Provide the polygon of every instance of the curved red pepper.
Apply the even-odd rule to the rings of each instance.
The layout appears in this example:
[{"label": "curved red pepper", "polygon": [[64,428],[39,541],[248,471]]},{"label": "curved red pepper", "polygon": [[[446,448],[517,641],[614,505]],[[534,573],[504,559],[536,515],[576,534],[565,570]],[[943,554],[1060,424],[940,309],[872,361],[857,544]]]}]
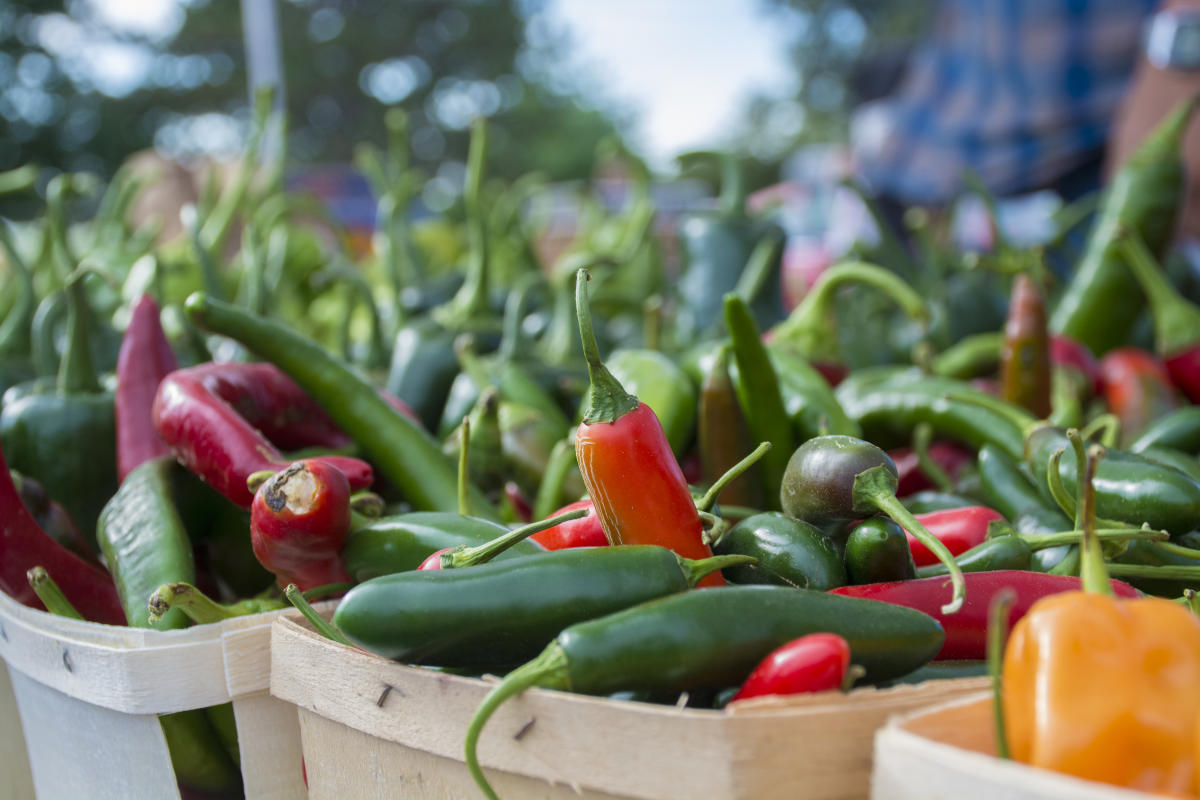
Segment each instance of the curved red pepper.
[{"label": "curved red pepper", "polygon": [[[281,470],[289,464],[277,447],[287,450],[313,446],[334,449],[346,446],[350,440],[329,419],[317,404],[283,372],[269,363],[232,363],[203,364],[171,373],[160,383],[153,407],[153,424],[178,459],[238,507],[249,508],[254,496],[245,484],[248,477],[256,472]],[[352,489],[368,488],[373,477],[370,465],[358,459],[336,456],[321,456],[344,473]]]},{"label": "curved red pepper", "polygon": [[[583,347],[589,370],[588,402],[576,435],[576,456],[586,487],[607,538],[611,544],[653,544],[669,548],[685,558],[702,559],[713,555],[703,538],[703,524],[686,481],[657,416],[651,408],[629,395],[601,362],[591,322],[587,296],[588,271],[580,269],[577,280],[576,302]],[[724,586],[720,573],[712,573],[701,582],[700,586]]]},{"label": "curved red pepper", "polygon": [[254,553],[261,564],[276,576],[281,587],[293,582],[302,591],[333,583],[349,582],[350,578],[342,562],[340,553],[351,526],[350,483],[339,469],[323,459],[306,459],[292,464],[266,481],[255,494],[251,508],[251,536]]},{"label": "curved red pepper", "polygon": [[564,506],[549,516],[553,517],[579,509],[587,509],[587,516],[568,521],[534,534],[530,538],[549,550],[556,550],[580,547],[609,546],[609,542],[606,536],[600,519],[596,513],[592,502],[589,497]]},{"label": "curved red pepper", "polygon": [[144,293],[132,310],[130,321],[122,340],[116,369],[117,385],[115,392],[115,419],[118,480],[123,481],[126,475],[143,462],[169,453],[169,449],[153,425],[152,410],[159,383],[170,373],[177,369],[178,362],[161,325],[159,308],[152,296]]},{"label": "curved red pepper", "polygon": [[1150,424],[1166,413],[1179,407],[1180,401],[1165,365],[1153,354],[1135,347],[1124,347],[1110,351],[1100,361],[1104,397],[1109,408],[1120,420],[1120,444],[1126,447]]},{"label": "curved red pepper", "polygon": [[842,636],[830,633],[814,633],[792,641],[769,653],[751,673],[730,702],[766,695],[786,695],[836,690],[843,686],[850,663],[851,653],[849,644]]},{"label": "curved red pepper", "polygon": [[42,530],[22,501],[10,474],[4,455],[0,449],[0,590],[25,605],[35,608],[45,608],[28,582],[27,571],[36,566],[44,567],[74,607],[88,620],[113,625],[125,625],[126,619],[114,582],[107,573],[61,546]]},{"label": "curved red pepper", "polygon": [[[989,522],[1005,519],[999,512],[985,506],[968,506],[913,515],[923,523],[936,538],[943,542],[955,557],[986,540]],[[939,563],[938,558],[922,543],[906,531],[909,545],[916,566],[924,566]]]},{"label": "curved red pepper", "polygon": [[[831,593],[880,601],[917,609],[937,619],[943,626],[946,636],[944,645],[934,660],[981,660],[986,658],[988,614],[992,599],[1001,589],[1010,588],[1016,593],[1009,619],[1010,626],[1025,615],[1036,601],[1044,597],[1068,591],[1081,591],[1081,578],[1014,570],[1001,570],[988,572],[964,573],[966,584],[966,598],[961,610],[948,616],[941,613],[949,577],[939,577],[834,588]],[[1114,579],[1110,583],[1119,597],[1136,597],[1141,595],[1132,586]]]}]

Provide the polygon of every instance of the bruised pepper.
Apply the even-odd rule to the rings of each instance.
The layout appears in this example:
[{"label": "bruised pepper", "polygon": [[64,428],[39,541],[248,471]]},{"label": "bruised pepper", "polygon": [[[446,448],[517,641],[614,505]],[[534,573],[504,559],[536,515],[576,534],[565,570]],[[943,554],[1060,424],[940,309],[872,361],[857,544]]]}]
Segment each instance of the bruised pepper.
[{"label": "bruised pepper", "polygon": [[[580,270],[577,276],[576,301],[578,322],[589,373],[589,387],[583,417],[576,434],[576,455],[586,486],[610,544],[658,544],[686,558],[703,559],[713,555],[703,539],[703,524],[680,467],[673,454],[662,427],[652,410],[626,391],[601,362],[591,320],[587,294],[588,271]],[[724,580],[715,572],[700,584],[704,586],[723,586]]]}]

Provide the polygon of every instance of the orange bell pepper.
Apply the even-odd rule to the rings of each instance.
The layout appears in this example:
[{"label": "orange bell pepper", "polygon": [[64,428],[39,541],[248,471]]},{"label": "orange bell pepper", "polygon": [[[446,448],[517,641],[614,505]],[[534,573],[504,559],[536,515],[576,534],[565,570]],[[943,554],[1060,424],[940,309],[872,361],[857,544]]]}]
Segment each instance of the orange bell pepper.
[{"label": "orange bell pepper", "polygon": [[1086,458],[1087,477],[1080,512],[1085,532],[1083,573],[1084,591],[1059,594],[1039,601],[1014,627],[1004,658],[1002,691],[1006,733],[1011,756],[1018,761],[1086,779],[1169,796],[1190,797],[1198,785],[1197,760],[1200,753],[1200,619],[1184,606],[1159,598],[1118,599],[1112,596],[1095,532],[1094,493],[1091,482],[1097,455]]}]

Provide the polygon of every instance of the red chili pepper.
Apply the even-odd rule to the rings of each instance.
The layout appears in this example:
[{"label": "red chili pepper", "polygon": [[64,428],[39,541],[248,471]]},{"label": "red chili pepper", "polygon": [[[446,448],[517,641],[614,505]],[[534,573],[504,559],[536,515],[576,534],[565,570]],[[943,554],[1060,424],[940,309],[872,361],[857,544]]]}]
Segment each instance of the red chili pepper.
[{"label": "red chili pepper", "polygon": [[[922,470],[916,451],[910,447],[900,447],[887,451],[896,466],[898,478],[897,497],[905,497],[920,491],[938,488]],[[930,444],[928,449],[930,458],[943,469],[951,479],[956,479],[967,465],[974,462],[975,456],[971,450],[952,442],[938,441]]]},{"label": "red chili pepper", "polygon": [[350,578],[342,562],[340,553],[351,526],[350,485],[341,470],[322,459],[306,459],[292,464],[266,481],[255,494],[251,509],[251,536],[254,553],[261,564],[276,576],[281,587],[294,582],[302,591],[333,583],[349,582]]},{"label": "red chili pepper", "polygon": [[60,545],[82,558],[86,562],[98,567],[102,566],[96,554],[91,540],[83,535],[62,505],[50,498],[41,484],[34,479],[11,470],[9,474],[24,505],[43,532]]},{"label": "red chili pepper", "polygon": [[548,550],[557,550],[578,547],[608,546],[609,542],[606,536],[601,522],[590,499],[586,498],[567,505],[550,515],[555,516],[579,509],[587,509],[587,516],[565,522],[535,534],[529,537]]},{"label": "red chili pepper", "polygon": [[830,633],[816,633],[807,635],[783,645],[766,656],[747,678],[730,702],[766,695],[785,695],[820,692],[838,689],[843,686],[850,663],[851,652],[848,642],[841,636]]},{"label": "red chili pepper", "polygon": [[154,427],[151,414],[156,393],[160,382],[179,365],[161,325],[159,307],[151,295],[143,294],[133,309],[129,324],[122,339],[116,370],[115,416],[118,480],[123,481],[126,475],[143,462],[169,453],[169,449]]},{"label": "red chili pepper", "polygon": [[[703,524],[683,474],[654,410],[627,393],[602,363],[592,327],[587,295],[587,270],[578,271],[576,294],[577,315],[590,377],[586,407],[576,435],[576,456],[586,487],[610,544],[653,544],[667,547],[685,558],[700,559],[713,555],[703,540]],[[725,585],[718,572],[703,579],[701,586]]]},{"label": "red chili pepper", "polygon": [[1156,353],[1164,360],[1165,368],[1175,386],[1193,403],[1200,404],[1200,308],[1182,295],[1167,279],[1143,241],[1130,231],[1121,245],[1127,262],[1147,296],[1154,324]]},{"label": "red chili pepper", "polygon": [[[961,609],[953,615],[941,614],[949,577],[941,577],[840,587],[830,591],[836,594],[880,601],[916,609],[932,616],[942,624],[946,635],[945,644],[934,660],[980,660],[986,658],[988,613],[993,595],[1006,588],[1014,589],[1016,596],[1009,619],[1010,626],[1026,614],[1035,602],[1044,597],[1068,591],[1081,591],[1082,583],[1079,577],[1053,575],[1019,570],[1000,570],[987,572],[963,573],[966,584],[966,599]],[[1131,586],[1115,579],[1110,581],[1115,593],[1122,597],[1136,597],[1141,595]]]},{"label": "red chili pepper", "polygon": [[1102,382],[1098,361],[1087,346],[1069,337],[1055,333],[1050,340],[1050,353],[1052,364],[1057,367],[1073,369],[1085,376],[1090,393],[1095,396],[1102,392]]},{"label": "red chili pepper", "polygon": [[1004,343],[1000,367],[1001,384],[1003,398],[1027,410],[1039,419],[1048,417],[1051,410],[1051,360],[1046,305],[1042,290],[1030,275],[1021,273],[1014,279],[1004,333]]},{"label": "red chili pepper", "polygon": [[[248,477],[256,472],[281,470],[289,464],[277,447],[287,450],[313,446],[335,449],[345,446],[350,442],[308,395],[283,372],[269,363],[231,363],[205,364],[173,372],[161,382],[152,408],[155,427],[177,458],[229,500],[243,508],[249,508],[254,496],[245,484]],[[335,456],[321,456],[344,473],[353,490],[369,487],[373,476],[370,465],[358,459]]]},{"label": "red chili pepper", "polygon": [[40,609],[45,608],[28,582],[27,571],[36,566],[44,567],[74,607],[88,620],[113,625],[125,625],[126,618],[111,576],[97,567],[89,564],[56,542],[42,530],[23,503],[11,477],[2,451],[0,451],[0,567],[0,590],[25,605]]},{"label": "red chili pepper", "polygon": [[[1005,518],[998,512],[985,506],[969,506],[914,515],[942,542],[953,555],[957,556],[983,542],[987,536],[989,523]],[[909,545],[916,566],[924,566],[939,563],[939,559],[922,543],[906,531]]]},{"label": "red chili pepper", "polygon": [[1120,421],[1120,445],[1126,446],[1133,442],[1148,425],[1180,405],[1176,390],[1163,363],[1151,353],[1134,347],[1124,347],[1110,351],[1100,361],[1104,397],[1110,410]]}]

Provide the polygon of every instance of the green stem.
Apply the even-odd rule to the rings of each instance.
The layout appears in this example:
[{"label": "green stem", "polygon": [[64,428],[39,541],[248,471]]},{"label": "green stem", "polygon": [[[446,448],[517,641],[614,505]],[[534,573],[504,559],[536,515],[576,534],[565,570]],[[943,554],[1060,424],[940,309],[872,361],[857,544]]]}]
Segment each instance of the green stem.
[{"label": "green stem", "polygon": [[354,646],[338,629],[319,615],[308,602],[295,584],[289,584],[285,590],[285,596],[300,612],[312,626],[316,632],[337,643],[352,647]]},{"label": "green stem", "polygon": [[196,240],[203,252],[211,259],[221,252],[232,226],[233,219],[246,196],[253,176],[256,171],[274,94],[272,87],[263,87],[256,91],[254,106],[254,119],[247,147],[233,182],[221,195],[210,215],[199,227]]},{"label": "green stem", "polygon": [[571,469],[576,463],[575,450],[568,437],[555,443],[548,458],[534,503],[532,514],[535,519],[544,519],[562,505],[562,492]]},{"label": "green stem", "polygon": [[[1142,528],[1102,528],[1095,531],[1096,537],[1103,541],[1125,541],[1141,539],[1158,543],[1160,547],[1165,547],[1170,535],[1165,531]],[[1084,535],[1080,529],[1043,534],[1016,534],[1034,550],[1068,544],[1080,544]],[[1190,551],[1195,559],[1200,560],[1200,552],[1171,544],[1171,547]]]},{"label": "green stem", "polygon": [[1170,565],[1157,566],[1114,563],[1106,564],[1108,574],[1115,578],[1140,578],[1191,581],[1200,580],[1200,566]]},{"label": "green stem", "polygon": [[1121,230],[1120,250],[1148,299],[1154,323],[1156,347],[1160,355],[1168,357],[1200,344],[1200,308],[1182,296],[1176,288],[1171,285],[1157,264],[1153,255],[1135,229]]},{"label": "green stem", "polygon": [[[1094,483],[1095,469],[1104,452],[1103,448],[1093,445],[1084,455],[1086,465],[1083,469],[1084,480],[1081,486],[1082,498],[1080,502],[1084,536],[1081,546],[1081,563],[1080,572],[1084,591],[1114,596],[1109,574],[1106,570],[1100,540],[1096,537],[1095,490]],[[1073,443],[1079,442],[1077,450],[1082,448],[1082,442],[1075,431],[1067,431]]]},{"label": "green stem", "polygon": [[1104,413],[1091,421],[1079,432],[1082,439],[1086,441],[1096,438],[1099,433],[1099,443],[1106,448],[1115,448],[1119,434],[1121,421],[1117,415],[1112,413]]},{"label": "green stem", "polygon": [[998,757],[1004,759],[1010,759],[1003,705],[1002,686],[1003,658],[1004,648],[1008,633],[1008,622],[1010,610],[1016,598],[1015,590],[1005,587],[994,596],[988,611],[987,654],[988,669],[992,684],[993,721]]},{"label": "green stem", "polygon": [[469,417],[464,417],[461,424],[461,437],[457,467],[457,511],[462,516],[470,516],[471,512],[468,488],[470,484],[469,476],[470,422]]},{"label": "green stem", "polygon": [[746,304],[752,304],[770,281],[774,266],[778,260],[783,246],[784,238],[781,231],[773,229],[764,236],[755,246],[733,290]]},{"label": "green stem", "polygon": [[1184,558],[1195,560],[1200,560],[1200,550],[1187,547],[1164,541],[1157,544],[1158,548],[1168,553]]},{"label": "green stem", "polygon": [[945,377],[966,379],[994,370],[999,365],[1004,342],[1004,332],[987,332],[969,336],[933,357],[931,367],[933,374]]},{"label": "green stem", "polygon": [[954,482],[946,471],[931,458],[930,451],[934,429],[929,423],[920,423],[914,428],[912,446],[921,470],[939,490],[948,493],[954,493],[955,487]]},{"label": "green stem", "polygon": [[658,351],[662,350],[663,302],[661,295],[655,294],[647,298],[642,304],[643,336],[644,347],[651,351]]},{"label": "green stem", "polygon": [[770,442],[764,441],[757,446],[755,450],[731,467],[716,480],[696,504],[698,511],[709,512],[715,504],[720,493],[727,485],[739,477],[762,458],[773,446]]},{"label": "green stem", "polygon": [[725,568],[758,564],[758,559],[752,556],[744,555],[736,555],[714,556],[702,559],[687,559],[676,554],[680,567],[686,578],[687,586],[696,587],[704,578]]},{"label": "green stem", "polygon": [[487,125],[481,118],[472,125],[464,197],[470,252],[468,268],[464,283],[452,299],[445,305],[435,309],[431,313],[438,322],[450,331],[460,331],[479,327],[479,320],[492,317],[488,297],[489,258],[486,215],[482,207],[482,186],[488,146]]},{"label": "green stem", "polygon": [[580,269],[577,274],[576,289],[576,315],[589,376],[589,383],[582,420],[583,424],[613,423],[638,407],[638,399],[627,392],[601,361],[598,344],[594,332],[587,293],[587,282],[591,279],[587,269]]},{"label": "green stem", "polygon": [[83,280],[87,270],[77,270],[68,280],[66,288],[68,308],[67,346],[59,367],[57,380],[58,390],[64,394],[76,394],[99,393],[101,389],[91,353],[90,340],[91,336],[90,321],[91,313]]},{"label": "green stem", "polygon": [[565,690],[570,690],[567,655],[555,640],[537,657],[511,672],[498,684],[494,686],[478,707],[469,724],[464,741],[464,757],[469,772],[478,787],[488,800],[500,800],[482,772],[477,756],[477,746],[480,735],[487,721],[504,702],[530,688],[537,687]]},{"label": "green stem", "polygon": [[0,247],[4,249],[6,263],[17,283],[19,296],[0,325],[0,354],[6,357],[18,357],[27,355],[31,347],[31,328],[38,302],[32,275],[27,263],[16,248],[12,238],[9,224],[5,221],[0,221]]},{"label": "green stem", "polygon": [[496,556],[534,534],[566,522],[586,516],[590,511],[585,508],[580,508],[547,519],[536,521],[499,536],[484,544],[472,547],[459,546],[441,554],[441,569],[454,569],[474,566],[489,562]]},{"label": "green stem", "polygon": [[175,583],[161,585],[149,598],[149,620],[152,624],[158,622],[171,608],[179,608],[194,624],[210,624],[237,617],[283,608],[285,604],[278,600],[267,598],[252,598],[232,604],[222,604],[215,601],[191,584],[185,583]]},{"label": "green stem", "polygon": [[6,195],[32,188],[36,181],[38,170],[37,165],[27,164],[20,167],[0,173],[0,195]]},{"label": "green stem", "polygon": [[1075,501],[1067,492],[1061,476],[1060,469],[1061,457],[1065,451],[1062,447],[1052,453],[1048,461],[1047,481],[1049,490],[1054,501],[1067,516],[1073,518],[1077,527],[1079,526],[1079,509]]},{"label": "green stem", "polygon": [[63,594],[60,588],[53,580],[45,568],[41,566],[36,566],[27,571],[27,578],[30,585],[49,613],[63,617],[84,621],[84,618]]}]

